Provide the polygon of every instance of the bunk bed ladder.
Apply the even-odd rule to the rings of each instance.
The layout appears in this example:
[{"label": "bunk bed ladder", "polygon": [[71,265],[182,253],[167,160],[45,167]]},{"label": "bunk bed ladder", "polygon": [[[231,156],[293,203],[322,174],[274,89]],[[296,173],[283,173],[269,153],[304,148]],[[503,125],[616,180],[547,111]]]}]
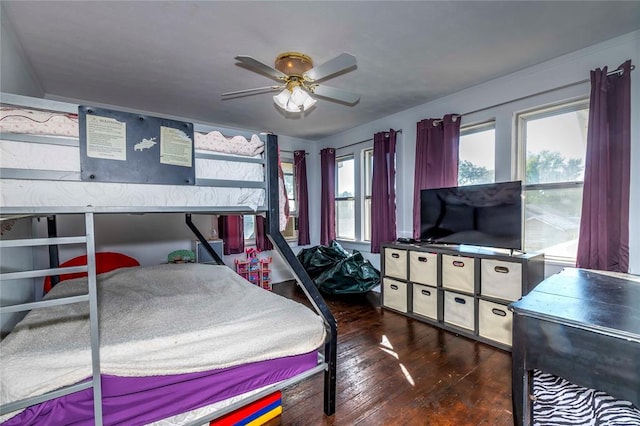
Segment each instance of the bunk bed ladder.
[{"label": "bunk bed ladder", "polygon": [[267,158],[268,206],[266,217],[268,230],[267,234],[273,245],[285,260],[298,282],[302,284],[302,289],[316,310],[323,318],[329,329],[329,335],[325,344],[324,356],[328,366],[325,372],[324,389],[324,413],[328,416],[335,414],[336,384],[337,334],[337,322],[315,285],[281,233],[279,227],[279,191],[273,189],[278,187],[278,167],[279,161],[277,136],[270,134],[267,138],[266,154]]},{"label": "bunk bed ladder", "polygon": [[102,426],[102,391],[101,386],[99,348],[100,350],[98,313],[96,267],[95,246],[94,217],[93,213],[89,212],[85,214],[85,228],[87,243],[88,288],[90,315],[89,314],[90,326],[92,365],[93,399],[94,405],[94,420],[96,426]]},{"label": "bunk bed ladder", "polygon": [[[0,240],[0,248],[22,247],[49,246],[50,259],[54,262],[49,269],[37,269],[25,271],[0,273],[0,281],[50,276],[54,277],[62,273],[69,273],[88,272],[88,293],[83,295],[5,306],[0,307],[0,314],[12,313],[73,303],[89,302],[90,333],[92,362],[92,380],[65,387],[39,396],[24,399],[0,406],[0,416],[33,405],[76,392],[91,388],[93,392],[95,425],[102,426],[102,393],[100,375],[98,312],[97,298],[94,221],[93,213],[85,213],[85,236],[67,237],[58,237],[55,228],[55,219],[48,219],[47,227],[49,238],[32,238],[12,240]],[[65,267],[61,269],[57,263],[57,246],[64,244],[82,244],[86,244],[87,260],[87,266]]]}]

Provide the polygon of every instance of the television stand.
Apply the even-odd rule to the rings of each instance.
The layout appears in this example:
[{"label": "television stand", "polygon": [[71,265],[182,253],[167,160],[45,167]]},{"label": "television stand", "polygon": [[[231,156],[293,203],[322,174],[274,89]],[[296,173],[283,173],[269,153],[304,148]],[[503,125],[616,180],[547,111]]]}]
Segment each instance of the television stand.
[{"label": "television stand", "polygon": [[411,244],[391,243],[382,245],[381,260],[382,274],[381,297],[383,308],[450,331],[510,351],[512,339],[512,313],[507,306],[528,293],[544,279],[544,257],[543,253],[517,254],[513,250],[471,246],[416,243]]}]

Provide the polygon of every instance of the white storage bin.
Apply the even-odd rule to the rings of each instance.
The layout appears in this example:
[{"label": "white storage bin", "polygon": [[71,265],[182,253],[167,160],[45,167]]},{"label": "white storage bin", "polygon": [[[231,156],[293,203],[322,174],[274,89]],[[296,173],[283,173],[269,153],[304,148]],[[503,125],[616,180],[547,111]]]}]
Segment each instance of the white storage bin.
[{"label": "white storage bin", "polygon": [[407,312],[407,285],[406,283],[387,278],[383,278],[383,305],[402,312]]},{"label": "white storage bin", "polygon": [[412,309],[413,313],[421,315],[432,319],[437,320],[438,293],[436,288],[432,287],[415,284],[413,284],[413,300]]},{"label": "white storage bin", "polygon": [[462,291],[470,293],[474,293],[474,265],[475,259],[461,256],[446,255],[442,255],[442,286],[446,288]]},{"label": "white storage bin", "polygon": [[453,292],[445,291],[444,294],[444,322],[452,325],[474,331],[475,329],[475,319],[474,314],[475,310],[474,305],[474,297]]},{"label": "white storage bin", "polygon": [[401,250],[388,248],[384,248],[384,270],[385,276],[389,276],[406,280],[407,278],[407,250]]},{"label": "white storage bin", "polygon": [[512,312],[508,310],[507,306],[483,300],[479,300],[479,335],[484,337],[504,344],[510,346],[512,345]]},{"label": "white storage bin", "polygon": [[417,251],[409,251],[409,273],[410,281],[437,287],[437,254]]},{"label": "white storage bin", "polygon": [[481,295],[513,301],[520,299],[522,295],[522,265],[521,263],[487,259],[481,259]]}]

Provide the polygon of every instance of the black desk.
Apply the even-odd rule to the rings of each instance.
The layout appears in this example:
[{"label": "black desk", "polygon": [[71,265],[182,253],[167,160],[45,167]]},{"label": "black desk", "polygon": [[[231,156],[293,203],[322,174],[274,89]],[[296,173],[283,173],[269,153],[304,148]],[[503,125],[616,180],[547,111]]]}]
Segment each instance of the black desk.
[{"label": "black desk", "polygon": [[561,273],[547,278],[520,300],[511,304],[510,308],[513,312],[513,383],[514,417],[516,425],[528,425],[532,423],[531,384],[531,371],[538,370],[559,376],[579,386],[603,391],[618,399],[628,400],[640,408],[640,283],[624,277],[608,275],[580,269],[567,269]]}]

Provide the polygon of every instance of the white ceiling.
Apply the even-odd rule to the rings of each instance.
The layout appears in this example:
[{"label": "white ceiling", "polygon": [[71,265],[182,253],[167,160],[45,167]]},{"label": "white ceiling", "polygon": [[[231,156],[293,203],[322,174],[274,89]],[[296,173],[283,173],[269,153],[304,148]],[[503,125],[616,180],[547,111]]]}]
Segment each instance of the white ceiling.
[{"label": "white ceiling", "polygon": [[[74,99],[121,106],[234,127],[267,131],[312,140],[333,134],[640,28],[640,1],[424,1],[420,2],[240,1],[120,1],[42,2],[2,0],[2,11],[9,18],[18,39],[48,97]],[[328,85],[361,94],[360,102],[352,106],[321,100],[303,117],[285,117],[271,100],[272,92],[222,101],[223,92],[273,85],[275,81],[236,65],[235,55],[248,55],[272,66],[277,54],[287,51],[300,51],[312,57],[316,66],[346,51],[357,57],[357,69],[326,81]]]}]

